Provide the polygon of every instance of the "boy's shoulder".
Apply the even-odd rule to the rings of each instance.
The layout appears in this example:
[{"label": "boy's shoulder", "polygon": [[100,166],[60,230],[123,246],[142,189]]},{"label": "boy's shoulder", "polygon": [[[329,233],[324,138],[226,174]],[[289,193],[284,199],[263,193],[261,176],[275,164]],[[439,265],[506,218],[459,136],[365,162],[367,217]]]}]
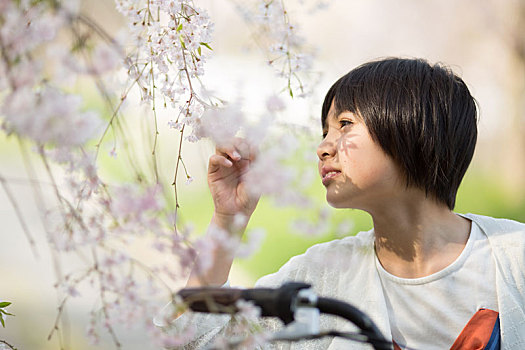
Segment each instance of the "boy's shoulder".
[{"label": "boy's shoulder", "polygon": [[324,254],[332,252],[340,252],[338,251],[348,252],[356,250],[365,250],[374,249],[374,232],[372,228],[371,230],[367,231],[361,231],[354,235],[345,237],[340,239],[336,239],[322,243],[316,244],[307,249],[304,255],[311,255]]},{"label": "boy's shoulder", "polygon": [[492,250],[493,256],[501,266],[506,266],[507,270],[515,270],[515,274],[523,276],[523,267],[525,264],[525,224],[514,220],[494,218],[486,216],[470,214],[465,214],[464,217],[469,218],[479,226],[481,230],[487,237]]},{"label": "boy's shoulder", "polygon": [[496,218],[482,215],[472,214],[463,214],[461,215],[475,222],[488,237],[492,240],[502,241],[518,239],[518,241],[523,241],[525,244],[525,224],[514,220],[500,218]]},{"label": "boy's shoulder", "polygon": [[367,269],[374,266],[373,262],[375,258],[374,247],[374,235],[373,230],[364,232],[360,232],[354,236],[350,236],[322,243],[317,244],[307,249],[305,253],[293,257],[275,273],[263,277],[257,281],[256,285],[266,287],[270,286],[274,287],[291,280],[310,283],[316,287],[316,292],[324,294],[333,292],[334,281],[337,281],[343,271],[353,271],[356,275],[358,270]]},{"label": "boy's shoulder", "polygon": [[374,246],[374,229],[360,232],[355,235],[345,237],[340,239],[336,239],[326,242],[316,244],[307,249],[305,253],[299,255],[291,258],[289,262],[295,265],[317,265],[319,268],[323,266],[332,268],[348,264],[361,264],[367,260],[366,257],[375,257]]}]

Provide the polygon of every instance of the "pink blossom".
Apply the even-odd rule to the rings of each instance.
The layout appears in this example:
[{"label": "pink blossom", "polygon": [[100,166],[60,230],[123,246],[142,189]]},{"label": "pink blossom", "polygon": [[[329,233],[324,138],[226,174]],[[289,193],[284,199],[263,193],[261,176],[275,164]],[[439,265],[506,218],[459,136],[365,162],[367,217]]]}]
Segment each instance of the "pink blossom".
[{"label": "pink blossom", "polygon": [[285,88],[292,97],[303,95],[311,90],[307,85],[305,80],[306,74],[310,68],[310,64],[313,53],[309,52],[306,48],[305,40],[299,34],[298,24],[292,21],[283,1],[270,1],[262,0],[258,2],[258,8],[254,13],[243,8],[242,13],[248,22],[253,24],[257,27],[257,31],[264,34],[269,43],[266,48],[268,55],[272,58],[267,62],[275,69],[276,75],[285,79]]},{"label": "pink blossom", "polygon": [[[156,1],[148,2],[147,8],[145,2],[124,0],[117,0],[117,9],[128,18],[128,22],[132,29],[137,52],[128,56],[137,61],[146,62],[150,65],[148,73],[137,77],[134,69],[130,70],[132,79],[138,79],[139,84],[143,89],[143,102],[152,103],[152,78],[158,82],[163,81],[164,86],[160,90],[166,100],[171,102],[174,106],[187,107],[183,112],[182,123],[187,124],[192,114],[198,118],[202,112],[190,111],[191,106],[202,104],[202,100],[191,86],[200,84],[198,78],[203,75],[203,64],[209,51],[203,43],[210,43],[213,26],[206,11],[196,7],[192,1],[186,0],[176,1]],[[166,24],[156,20],[157,16],[146,16],[148,20],[144,20],[141,14],[147,12],[165,15],[168,20]],[[188,101],[182,103],[178,101]]]},{"label": "pink blossom", "polygon": [[93,314],[92,317],[92,318],[86,331],[86,333],[88,340],[91,345],[96,345],[99,343],[100,339],[98,334],[96,330],[96,325]]},{"label": "pink blossom", "polygon": [[30,138],[40,144],[50,144],[60,146],[74,146],[83,144],[93,136],[101,126],[101,122],[97,114],[93,112],[81,112],[82,99],[79,95],[65,94],[53,88],[47,87],[36,93],[29,88],[15,90],[4,100],[4,105],[0,107],[0,112],[4,114],[8,132],[13,132]]},{"label": "pink blossom", "polygon": [[187,327],[185,327],[184,331],[175,333],[169,334],[162,332],[158,334],[154,338],[159,345],[165,348],[176,348],[186,344],[191,341],[194,337],[196,332],[195,325],[190,325]]},{"label": "pink blossom", "polygon": [[112,70],[116,68],[118,64],[121,59],[119,54],[115,48],[107,45],[98,45],[95,49],[92,55],[92,59],[94,63],[94,74],[102,74]]},{"label": "pink blossom", "polygon": [[281,156],[286,153],[281,154],[278,150],[274,149],[275,150],[263,152],[259,154],[255,162],[250,166],[250,170],[245,175],[245,181],[249,190],[255,194],[282,194],[286,189],[295,176],[294,171],[290,168],[283,166]]},{"label": "pink blossom", "polygon": [[110,157],[115,158],[117,157],[116,147],[114,147],[108,152],[110,153],[108,153]]},{"label": "pink blossom", "polygon": [[285,110],[286,106],[284,102],[279,96],[275,95],[272,95],[267,98],[266,103],[266,107],[269,112],[274,113],[272,112],[277,112]]},{"label": "pink blossom", "polygon": [[67,290],[67,294],[73,297],[77,297],[81,295],[80,294],[77,289],[73,286],[69,286]]},{"label": "pink blossom", "polygon": [[322,207],[317,210],[314,222],[308,218],[299,218],[291,221],[290,225],[293,230],[300,234],[316,237],[326,234],[330,229],[330,225],[331,213],[328,208]]},{"label": "pink blossom", "polygon": [[133,216],[142,217],[144,213],[149,211],[153,212],[159,210],[161,206],[158,196],[161,190],[157,187],[148,188],[141,192],[139,188],[130,185],[115,189],[113,197],[112,211],[119,217],[129,217]]},{"label": "pink blossom", "polygon": [[235,306],[237,307],[238,311],[237,315],[244,318],[248,320],[255,321],[261,316],[261,309],[254,304],[253,302],[247,301],[241,299],[236,302]]},{"label": "pink blossom", "polygon": [[205,137],[209,138],[218,145],[226,145],[231,144],[236,135],[244,124],[244,116],[238,105],[227,105],[226,107],[219,109],[213,109],[206,111],[198,123],[196,131],[198,137]]},{"label": "pink blossom", "polygon": [[[184,133],[183,138],[194,143],[206,136],[220,145],[228,142],[239,133],[243,133],[254,145],[261,146],[262,153],[246,176],[247,183],[256,191],[274,195],[280,202],[303,201],[289,188],[298,175],[283,164],[298,147],[292,136],[273,139],[267,138],[276,120],[267,114],[255,122],[247,123],[238,102],[223,106],[200,83],[207,59],[213,52],[208,45],[212,39],[213,25],[207,13],[189,0],[116,0],[116,7],[128,22],[129,34],[125,45],[104,37],[103,43],[92,41],[99,33],[93,32],[87,43],[93,50],[81,51],[91,56],[85,60],[70,49],[56,34],[70,31],[73,25],[83,27],[78,18],[79,0],[64,1],[57,10],[45,2],[0,0],[0,37],[6,56],[0,63],[0,109],[3,130],[29,140],[49,164],[54,178],[51,192],[57,192],[57,203],[43,213],[48,238],[59,262],[67,251],[83,257],[78,264],[65,265],[60,268],[77,272],[58,286],[63,295],[79,296],[84,286],[93,289],[96,297],[87,336],[94,344],[99,340],[98,329],[113,332],[116,326],[140,326],[164,346],[175,347],[185,343],[194,335],[194,325],[176,334],[162,334],[151,326],[151,318],[159,308],[155,301],[172,292],[165,282],[180,284],[194,262],[201,273],[211,267],[213,254],[219,249],[226,254],[247,257],[259,248],[264,238],[263,230],[250,230],[243,241],[213,227],[206,237],[193,240],[189,226],[182,229],[164,212],[163,187],[140,181],[130,184],[113,184],[99,174],[99,164],[91,140],[100,138],[106,125],[94,111],[88,111],[81,95],[69,93],[78,78],[96,78],[100,82],[108,82],[102,74],[111,73],[121,66],[128,72],[128,80],[119,97],[124,101],[135,93],[129,87],[135,88],[144,105],[158,109],[162,102],[175,111],[168,125]],[[309,59],[298,51],[303,43],[296,28],[284,15],[284,2],[272,2],[260,22],[266,27],[275,50],[271,52],[273,66],[295,74],[309,68]],[[139,260],[134,247],[146,241],[170,263]],[[258,315],[256,308],[240,303],[240,317],[245,319],[238,330],[249,332],[249,321]],[[126,145],[120,134],[122,108],[120,104],[108,134],[117,138],[113,145]],[[275,94],[267,100],[267,109],[273,114],[286,108],[284,102]],[[248,347],[264,342],[263,334],[249,336],[244,345]],[[245,225],[246,217],[235,217],[237,226]],[[107,144],[101,143],[96,150],[107,150]],[[108,153],[116,157],[116,147]],[[126,58],[121,61],[123,47]]]},{"label": "pink blossom", "polygon": [[248,258],[256,252],[260,250],[263,241],[265,237],[265,230],[261,228],[257,229],[254,229],[248,232],[246,242],[242,242],[236,250],[236,257],[241,258]]},{"label": "pink blossom", "polygon": [[216,241],[209,239],[204,238],[198,240],[194,243],[194,247],[196,251],[197,257],[195,261],[195,267],[199,275],[205,274],[211,267],[213,263],[213,258],[217,243]]}]

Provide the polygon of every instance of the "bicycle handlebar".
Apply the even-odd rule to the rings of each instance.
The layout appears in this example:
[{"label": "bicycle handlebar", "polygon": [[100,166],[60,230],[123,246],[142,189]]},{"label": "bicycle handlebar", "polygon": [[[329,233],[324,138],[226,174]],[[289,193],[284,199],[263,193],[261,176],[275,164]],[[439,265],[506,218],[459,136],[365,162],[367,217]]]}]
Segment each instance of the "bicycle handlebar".
[{"label": "bicycle handlebar", "polygon": [[300,289],[310,288],[310,285],[304,283],[290,282],[276,289],[268,288],[241,289],[233,288],[208,287],[194,288],[188,288],[180,290],[178,294],[188,305],[192,311],[214,313],[234,313],[238,311],[235,305],[238,300],[252,301],[257,306],[261,309],[261,316],[268,317],[279,317],[286,325],[294,320],[293,311],[291,306],[295,297]]},{"label": "bicycle handlebar", "polygon": [[300,295],[300,291],[309,288],[310,284],[295,282],[288,282],[277,288],[263,288],[245,289],[212,287],[188,288],[180,290],[178,294],[191,310],[199,312],[218,313],[234,313],[238,312],[236,305],[238,300],[244,300],[252,302],[261,309],[261,317],[279,317],[286,325],[294,321],[294,314],[299,305],[317,308],[322,313],[339,316],[353,323],[361,330],[361,334],[366,336],[367,341],[377,349],[390,349],[391,343],[387,341],[372,320],[364,313],[350,304],[334,299],[319,297],[315,296],[307,300]]},{"label": "bicycle handlebar", "polygon": [[369,342],[373,345],[375,349],[390,349],[390,345],[383,336],[380,330],[370,318],[363,312],[350,304],[334,299],[319,297],[317,303],[317,308],[323,313],[339,316],[355,324],[359,329],[360,327],[362,333],[369,336]]}]

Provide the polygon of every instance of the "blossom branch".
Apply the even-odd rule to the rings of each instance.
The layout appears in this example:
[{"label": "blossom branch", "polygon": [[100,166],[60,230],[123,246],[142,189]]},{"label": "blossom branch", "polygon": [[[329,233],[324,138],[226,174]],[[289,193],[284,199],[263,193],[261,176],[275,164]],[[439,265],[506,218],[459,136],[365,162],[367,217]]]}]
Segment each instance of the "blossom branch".
[{"label": "blossom branch", "polygon": [[[155,84],[153,68],[153,63],[151,60],[151,66],[150,70],[152,85],[152,108],[154,120],[154,125],[155,129],[154,136],[154,142],[152,152],[152,158],[156,183],[159,184],[159,177],[157,160],[156,151],[158,137],[159,133],[158,129],[157,112],[155,106],[155,92],[156,88]],[[148,5],[149,7],[149,0]]]},{"label": "blossom branch", "polygon": [[101,277],[103,273],[100,269],[96,252],[96,251],[93,247],[91,250],[94,262],[94,269],[97,274],[99,282],[99,289],[100,297],[102,305],[102,312],[104,316],[105,320],[105,327],[108,332],[112,338],[113,342],[117,349],[120,349],[122,346],[115,332],[111,323],[110,317],[108,313],[108,305],[106,299],[106,289],[103,281]]},{"label": "blossom branch", "polygon": [[[184,140],[194,142],[203,137],[198,130],[202,124],[214,125],[203,117],[204,111],[217,109],[224,101],[201,92],[204,63],[210,51],[212,24],[205,10],[197,8],[193,1],[116,0],[116,7],[129,22],[132,45],[121,45],[90,16],[69,11],[68,3],[54,0],[37,2],[8,0],[0,3],[0,29],[10,35],[0,37],[0,70],[7,73],[0,80],[0,106],[3,129],[9,134],[15,134],[20,144],[27,172],[34,178],[35,172],[21,140],[29,140],[40,156],[53,196],[49,202],[36,177],[32,183],[35,198],[48,240],[59,289],[58,310],[49,338],[56,336],[63,347],[67,301],[78,294],[77,290],[88,278],[97,293],[88,336],[96,341],[95,326],[101,321],[117,349],[122,347],[115,325],[131,320],[143,319],[147,324],[156,308],[153,295],[168,292],[171,300],[170,278],[177,282],[198,257],[196,244],[185,227],[178,230],[178,216],[181,205],[177,182],[184,172],[188,183],[192,166],[183,159]],[[173,200],[173,196],[162,192],[165,179],[161,178],[159,152],[161,123],[160,102],[175,111],[168,125],[180,132],[172,180],[175,204],[173,228],[163,199]],[[297,81],[303,92],[297,61],[295,37],[287,14],[284,10],[269,13],[280,25],[272,33],[272,41],[284,42],[282,50],[271,51],[281,68],[281,76],[288,76],[287,86],[291,95]],[[115,147],[123,147],[134,176],[131,184],[114,184],[104,180],[98,171],[100,149],[108,136],[112,134]],[[146,139],[153,147],[143,152],[130,139],[130,124],[123,112],[123,104],[135,89],[140,95],[140,102],[150,106],[152,119]],[[94,83],[108,111],[108,118],[103,121],[86,112],[81,96],[69,93],[68,76],[87,78]],[[127,250],[136,238],[153,239],[153,249],[172,255],[181,263],[175,269],[169,264],[149,265],[140,259],[128,256]],[[116,70],[97,56],[98,48],[107,53],[118,54],[127,68],[128,77],[118,101],[112,96],[103,78]],[[78,277],[75,268],[61,264],[60,257],[72,253],[86,267]],[[0,176],[0,182],[22,222],[22,213],[5,178]],[[61,78],[48,73],[47,68],[58,57]],[[51,42],[65,49],[55,56],[44,50]],[[148,283],[146,296],[141,294],[140,283],[145,277]],[[60,31],[69,33],[67,46],[56,34]],[[269,1],[271,9],[284,8],[284,2]],[[147,170],[142,169],[139,153],[147,156]],[[238,111],[232,107],[232,123],[237,124]],[[271,187],[271,183],[253,180],[257,185]],[[273,155],[268,161],[276,164],[281,158]],[[165,343],[183,335],[163,337]],[[145,175],[153,170],[155,177],[154,182]],[[217,114],[215,120],[221,123],[225,120]],[[27,225],[22,223],[25,233],[30,234]],[[35,244],[32,236],[27,237],[31,245]],[[93,152],[88,149],[96,142]]]},{"label": "blossom branch", "polygon": [[174,226],[175,232],[177,232],[176,223],[178,210],[180,206],[179,203],[178,199],[177,184],[177,178],[179,167],[180,162],[182,158],[181,154],[182,150],[182,146],[184,130],[185,126],[184,125],[180,131],[180,136],[178,150],[176,163],[175,168],[175,172],[172,185],[174,187],[175,203],[175,217]]},{"label": "blossom branch", "polygon": [[0,340],[0,344],[1,343],[5,345],[9,348],[13,350],[18,350],[18,349],[6,341],[4,340]]},{"label": "blossom branch", "polygon": [[19,207],[14,195],[8,187],[6,179],[0,174],[0,182],[9,200],[22,227],[22,229],[28,241],[34,256],[38,258],[38,253],[36,248],[36,244],[24,219],[22,212]]},{"label": "blossom branch", "polygon": [[100,147],[104,138],[109,130],[113,126],[113,122],[117,117],[118,113],[129,93],[135,84],[137,84],[143,73],[147,65],[144,65],[138,76],[132,82],[121,96],[119,102],[115,108],[109,121],[100,138],[96,145],[97,150],[95,158],[97,160]]}]

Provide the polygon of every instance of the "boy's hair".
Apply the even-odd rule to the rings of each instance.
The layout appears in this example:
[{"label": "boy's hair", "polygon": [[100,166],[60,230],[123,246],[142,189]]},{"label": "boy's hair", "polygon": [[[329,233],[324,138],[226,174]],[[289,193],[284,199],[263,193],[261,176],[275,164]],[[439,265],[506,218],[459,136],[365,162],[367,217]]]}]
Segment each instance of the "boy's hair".
[{"label": "boy's hair", "polygon": [[477,112],[476,103],[464,82],[448,68],[442,65],[430,65],[427,61],[420,59],[409,59],[389,58],[364,64],[354,69],[334,83],[326,95],[322,109],[322,123],[324,129],[327,116],[333,101],[337,115],[347,110],[361,117],[368,128],[372,137],[380,146],[401,168],[405,175],[407,187],[412,186],[423,189],[429,195],[453,209],[458,188],[472,158],[477,138]]}]

